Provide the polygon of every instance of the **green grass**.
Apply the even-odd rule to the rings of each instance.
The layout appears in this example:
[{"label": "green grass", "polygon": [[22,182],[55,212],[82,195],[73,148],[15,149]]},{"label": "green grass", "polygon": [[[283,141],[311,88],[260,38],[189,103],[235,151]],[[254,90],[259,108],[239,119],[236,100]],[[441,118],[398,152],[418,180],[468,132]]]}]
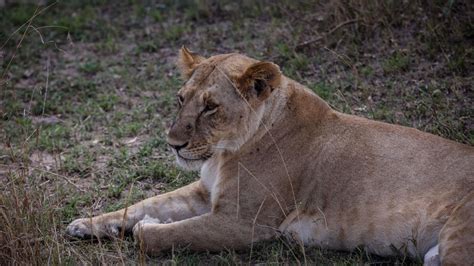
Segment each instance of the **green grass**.
[{"label": "green grass", "polygon": [[393,72],[407,71],[409,70],[410,62],[410,58],[408,55],[404,55],[403,53],[396,52],[396,53],[392,55],[388,58],[386,60],[383,64],[383,68],[386,73],[389,74]]},{"label": "green grass", "polygon": [[78,145],[70,149],[64,154],[64,158],[62,162],[62,170],[69,175],[77,174],[81,179],[88,176],[84,176],[91,172],[92,168],[93,168],[93,164],[96,158],[96,150],[92,149],[92,150],[88,147],[82,145]]},{"label": "green grass", "polygon": [[[55,3],[32,21],[33,28],[19,27],[29,20],[37,8],[33,5],[21,4],[0,9],[0,45],[6,44],[0,51],[0,207],[1,226],[0,235],[0,262],[27,264],[127,263],[228,264],[286,264],[307,263],[347,265],[369,263],[421,264],[403,257],[381,258],[368,254],[361,248],[349,254],[308,247],[303,254],[299,246],[281,239],[258,244],[251,251],[194,252],[184,249],[173,250],[154,258],[143,256],[129,236],[122,240],[94,243],[87,241],[72,242],[64,238],[64,227],[76,217],[84,217],[118,209],[152,195],[173,190],[195,180],[199,173],[187,173],[177,168],[165,140],[165,129],[176,114],[175,95],[183,81],[174,65],[179,47],[184,44],[206,55],[239,51],[252,57],[277,63],[285,74],[305,84],[337,110],[379,120],[413,127],[463,143],[474,145],[472,78],[473,49],[470,40],[472,32],[467,11],[468,1],[433,2],[422,6],[425,19],[418,15],[423,1],[412,1],[398,5],[375,2],[366,5],[360,0],[344,4],[336,0],[309,3],[302,1],[259,2],[243,1],[240,5],[232,1],[162,1],[158,4],[147,1],[102,1],[68,1]],[[324,38],[300,49],[295,48],[298,44],[326,34]],[[340,23],[356,18],[360,20],[331,32]]]},{"label": "green grass", "polygon": [[45,150],[49,152],[60,152],[68,148],[72,148],[75,143],[72,134],[71,129],[65,125],[56,124],[52,125],[48,125],[37,127],[37,131],[39,131],[37,143],[33,143],[37,148],[41,150]]},{"label": "green grass", "polygon": [[329,101],[335,90],[330,84],[327,84],[323,82],[317,82],[319,83],[312,84],[308,84],[308,87],[311,89],[319,96],[323,99],[327,101]]}]

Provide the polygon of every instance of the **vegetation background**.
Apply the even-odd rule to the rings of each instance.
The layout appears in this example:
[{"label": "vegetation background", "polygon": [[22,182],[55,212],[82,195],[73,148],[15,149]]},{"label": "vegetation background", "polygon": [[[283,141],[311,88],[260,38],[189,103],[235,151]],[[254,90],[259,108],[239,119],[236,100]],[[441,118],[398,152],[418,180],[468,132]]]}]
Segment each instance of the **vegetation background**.
[{"label": "vegetation background", "polygon": [[362,247],[352,253],[337,252],[316,248],[304,250],[282,239],[257,245],[251,250],[195,253],[184,249],[176,249],[154,258],[146,257],[135,245],[131,237],[107,241],[71,241],[64,238],[64,229],[73,219],[115,210],[150,196],[172,190],[197,178],[197,173],[186,173],[176,168],[164,138],[166,125],[172,120],[175,109],[175,94],[182,83],[174,64],[178,50],[183,44],[207,56],[220,53],[239,52],[259,59],[273,61],[280,65],[284,74],[306,85],[338,110],[377,120],[413,127],[463,143],[474,145],[473,97],[474,5],[467,0],[393,0],[377,1],[365,0],[245,1],[183,0],[144,1],[72,0],[55,2],[45,1],[40,5],[25,1],[0,8],[0,264],[137,264],[145,263],[226,264],[259,263],[278,264],[311,263],[340,265],[370,263],[420,264],[420,260],[409,260],[402,255],[394,258],[380,258],[366,253]]}]

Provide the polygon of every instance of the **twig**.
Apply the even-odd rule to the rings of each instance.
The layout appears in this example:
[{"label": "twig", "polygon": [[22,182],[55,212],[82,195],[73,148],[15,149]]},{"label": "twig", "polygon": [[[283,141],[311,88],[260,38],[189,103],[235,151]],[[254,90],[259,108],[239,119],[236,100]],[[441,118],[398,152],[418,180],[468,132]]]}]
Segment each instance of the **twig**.
[{"label": "twig", "polygon": [[45,92],[43,101],[42,112],[42,116],[44,115],[45,109],[45,105],[48,91],[49,83],[49,76],[50,62],[50,58],[48,55],[47,64],[47,70],[46,77]]},{"label": "twig", "polygon": [[250,250],[249,261],[251,261],[253,248],[254,239],[255,227],[258,216],[259,215],[264,204],[267,198],[266,195],[259,207],[255,216],[253,220],[252,227],[251,244]]},{"label": "twig", "polygon": [[3,49],[5,45],[6,45],[13,35],[17,33],[20,29],[27,25],[25,30],[22,35],[13,52],[13,54],[7,64],[4,70],[0,79],[0,85],[2,85],[7,82],[5,81],[4,81],[10,66],[18,51],[26,35],[27,34],[32,23],[35,18],[42,13],[52,6],[56,4],[58,2],[53,2],[53,3],[40,10],[39,11],[39,7],[37,7],[33,14],[33,16],[10,35],[9,37],[1,47],[0,49]]},{"label": "twig", "polygon": [[49,43],[53,43],[56,49],[64,53],[68,53],[63,49],[59,48],[56,41],[49,41],[45,42],[43,37],[39,29],[48,28],[64,28],[66,27],[58,26],[52,26],[34,27],[33,25],[27,26],[37,32],[43,45],[45,45]]},{"label": "twig", "polygon": [[[125,233],[126,222],[128,210],[131,194],[132,194],[134,186],[134,184],[132,181],[129,192],[126,199],[126,204],[123,215],[121,225],[120,241],[121,240],[123,241]],[[123,261],[122,254],[120,252],[121,259],[123,263]]]},{"label": "twig", "polygon": [[58,174],[47,170],[36,167],[30,166],[32,168],[36,170],[38,170],[46,173],[49,174],[59,177],[63,178],[65,181],[72,185],[77,189],[82,192],[86,192],[85,190],[81,188],[73,182],[67,177],[63,175]]},{"label": "twig", "polygon": [[237,197],[236,202],[237,200],[236,218],[238,221],[239,217],[240,203],[240,167],[237,167]]},{"label": "twig", "polygon": [[332,34],[339,29],[344,26],[355,23],[360,21],[360,19],[353,19],[341,23],[336,26],[330,30],[326,33],[313,39],[303,42],[297,45],[296,45],[295,49],[297,50],[316,42],[317,42],[323,39]]},{"label": "twig", "polygon": [[[15,57],[18,50],[20,48],[23,41],[34,18],[35,18],[38,11],[38,8],[37,8],[34,13],[31,19],[27,22],[27,26],[20,39],[16,46],[12,56],[11,57],[6,66],[2,75],[0,82],[0,84],[3,84],[3,82],[2,82],[6,76],[8,70],[12,62]],[[2,47],[3,49],[3,46]]]},{"label": "twig", "polygon": [[44,39],[41,33],[37,28],[32,25],[28,26],[33,29],[36,33],[37,32],[40,38],[41,42],[43,45],[45,44]]},{"label": "twig", "polygon": [[[36,13],[37,9],[35,12],[32,17],[19,27],[11,34],[10,35],[0,48],[1,49],[3,49],[6,45],[17,32],[26,25],[31,25],[31,23],[35,17],[39,16],[41,14],[52,6],[56,4],[57,2],[58,1],[54,2],[37,12]],[[40,27],[38,28],[42,28],[44,27]],[[58,27],[60,27],[59,25]]]},{"label": "twig", "polygon": [[238,168],[241,167],[252,177],[268,192],[277,203],[281,210],[283,215],[286,217],[286,213],[277,196],[273,191],[266,186],[246,167],[245,167],[242,163],[238,162]]}]

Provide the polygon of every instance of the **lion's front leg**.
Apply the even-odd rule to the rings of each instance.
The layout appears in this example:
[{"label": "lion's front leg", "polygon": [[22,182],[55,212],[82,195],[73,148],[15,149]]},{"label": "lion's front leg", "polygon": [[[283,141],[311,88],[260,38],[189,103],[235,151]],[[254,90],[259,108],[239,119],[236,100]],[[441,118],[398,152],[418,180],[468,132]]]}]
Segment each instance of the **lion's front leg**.
[{"label": "lion's front leg", "polygon": [[127,208],[113,212],[100,215],[95,217],[78,219],[69,224],[66,229],[66,233],[70,236],[84,238],[84,237],[95,236],[100,238],[105,237],[117,237],[122,230],[130,231],[134,225],[146,216],[162,222],[178,221],[206,213],[210,211],[209,194],[201,184],[199,180],[191,184],[171,192],[161,195],[149,198]]},{"label": "lion's front leg", "polygon": [[210,213],[180,221],[167,224],[161,224],[149,222],[145,220],[137,223],[133,229],[134,238],[145,252],[152,255],[164,250],[170,249],[175,246],[183,246],[188,247],[193,250],[209,250],[214,251],[221,250],[225,248],[241,248],[249,246],[251,243],[271,238],[276,236],[276,231],[267,227],[260,226],[249,221],[238,220],[232,217]]}]

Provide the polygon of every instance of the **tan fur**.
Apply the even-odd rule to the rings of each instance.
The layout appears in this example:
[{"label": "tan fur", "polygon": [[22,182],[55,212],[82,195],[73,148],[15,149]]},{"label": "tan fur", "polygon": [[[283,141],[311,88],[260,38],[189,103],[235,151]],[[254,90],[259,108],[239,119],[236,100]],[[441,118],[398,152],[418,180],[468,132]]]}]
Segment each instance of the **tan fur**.
[{"label": "tan fur", "polygon": [[[200,180],[173,192],[151,198],[123,210],[88,219],[79,219],[69,225],[66,232],[75,236],[95,235],[99,237],[117,234],[118,228],[133,229],[134,235],[146,251],[153,254],[179,245],[196,250],[214,250],[249,247],[253,242],[276,237],[282,234],[306,245],[315,245],[338,250],[351,250],[362,245],[378,255],[393,255],[404,253],[414,257],[422,257],[431,248],[440,243],[440,261],[459,265],[473,262],[474,148],[410,128],[373,121],[337,112],[304,86],[282,75],[276,65],[255,60],[239,54],[218,55],[205,59],[182,48],[179,63],[187,82],[179,92],[182,102],[177,119],[169,131],[168,140],[182,168],[201,170]],[[142,220],[147,215],[155,219]]]}]

